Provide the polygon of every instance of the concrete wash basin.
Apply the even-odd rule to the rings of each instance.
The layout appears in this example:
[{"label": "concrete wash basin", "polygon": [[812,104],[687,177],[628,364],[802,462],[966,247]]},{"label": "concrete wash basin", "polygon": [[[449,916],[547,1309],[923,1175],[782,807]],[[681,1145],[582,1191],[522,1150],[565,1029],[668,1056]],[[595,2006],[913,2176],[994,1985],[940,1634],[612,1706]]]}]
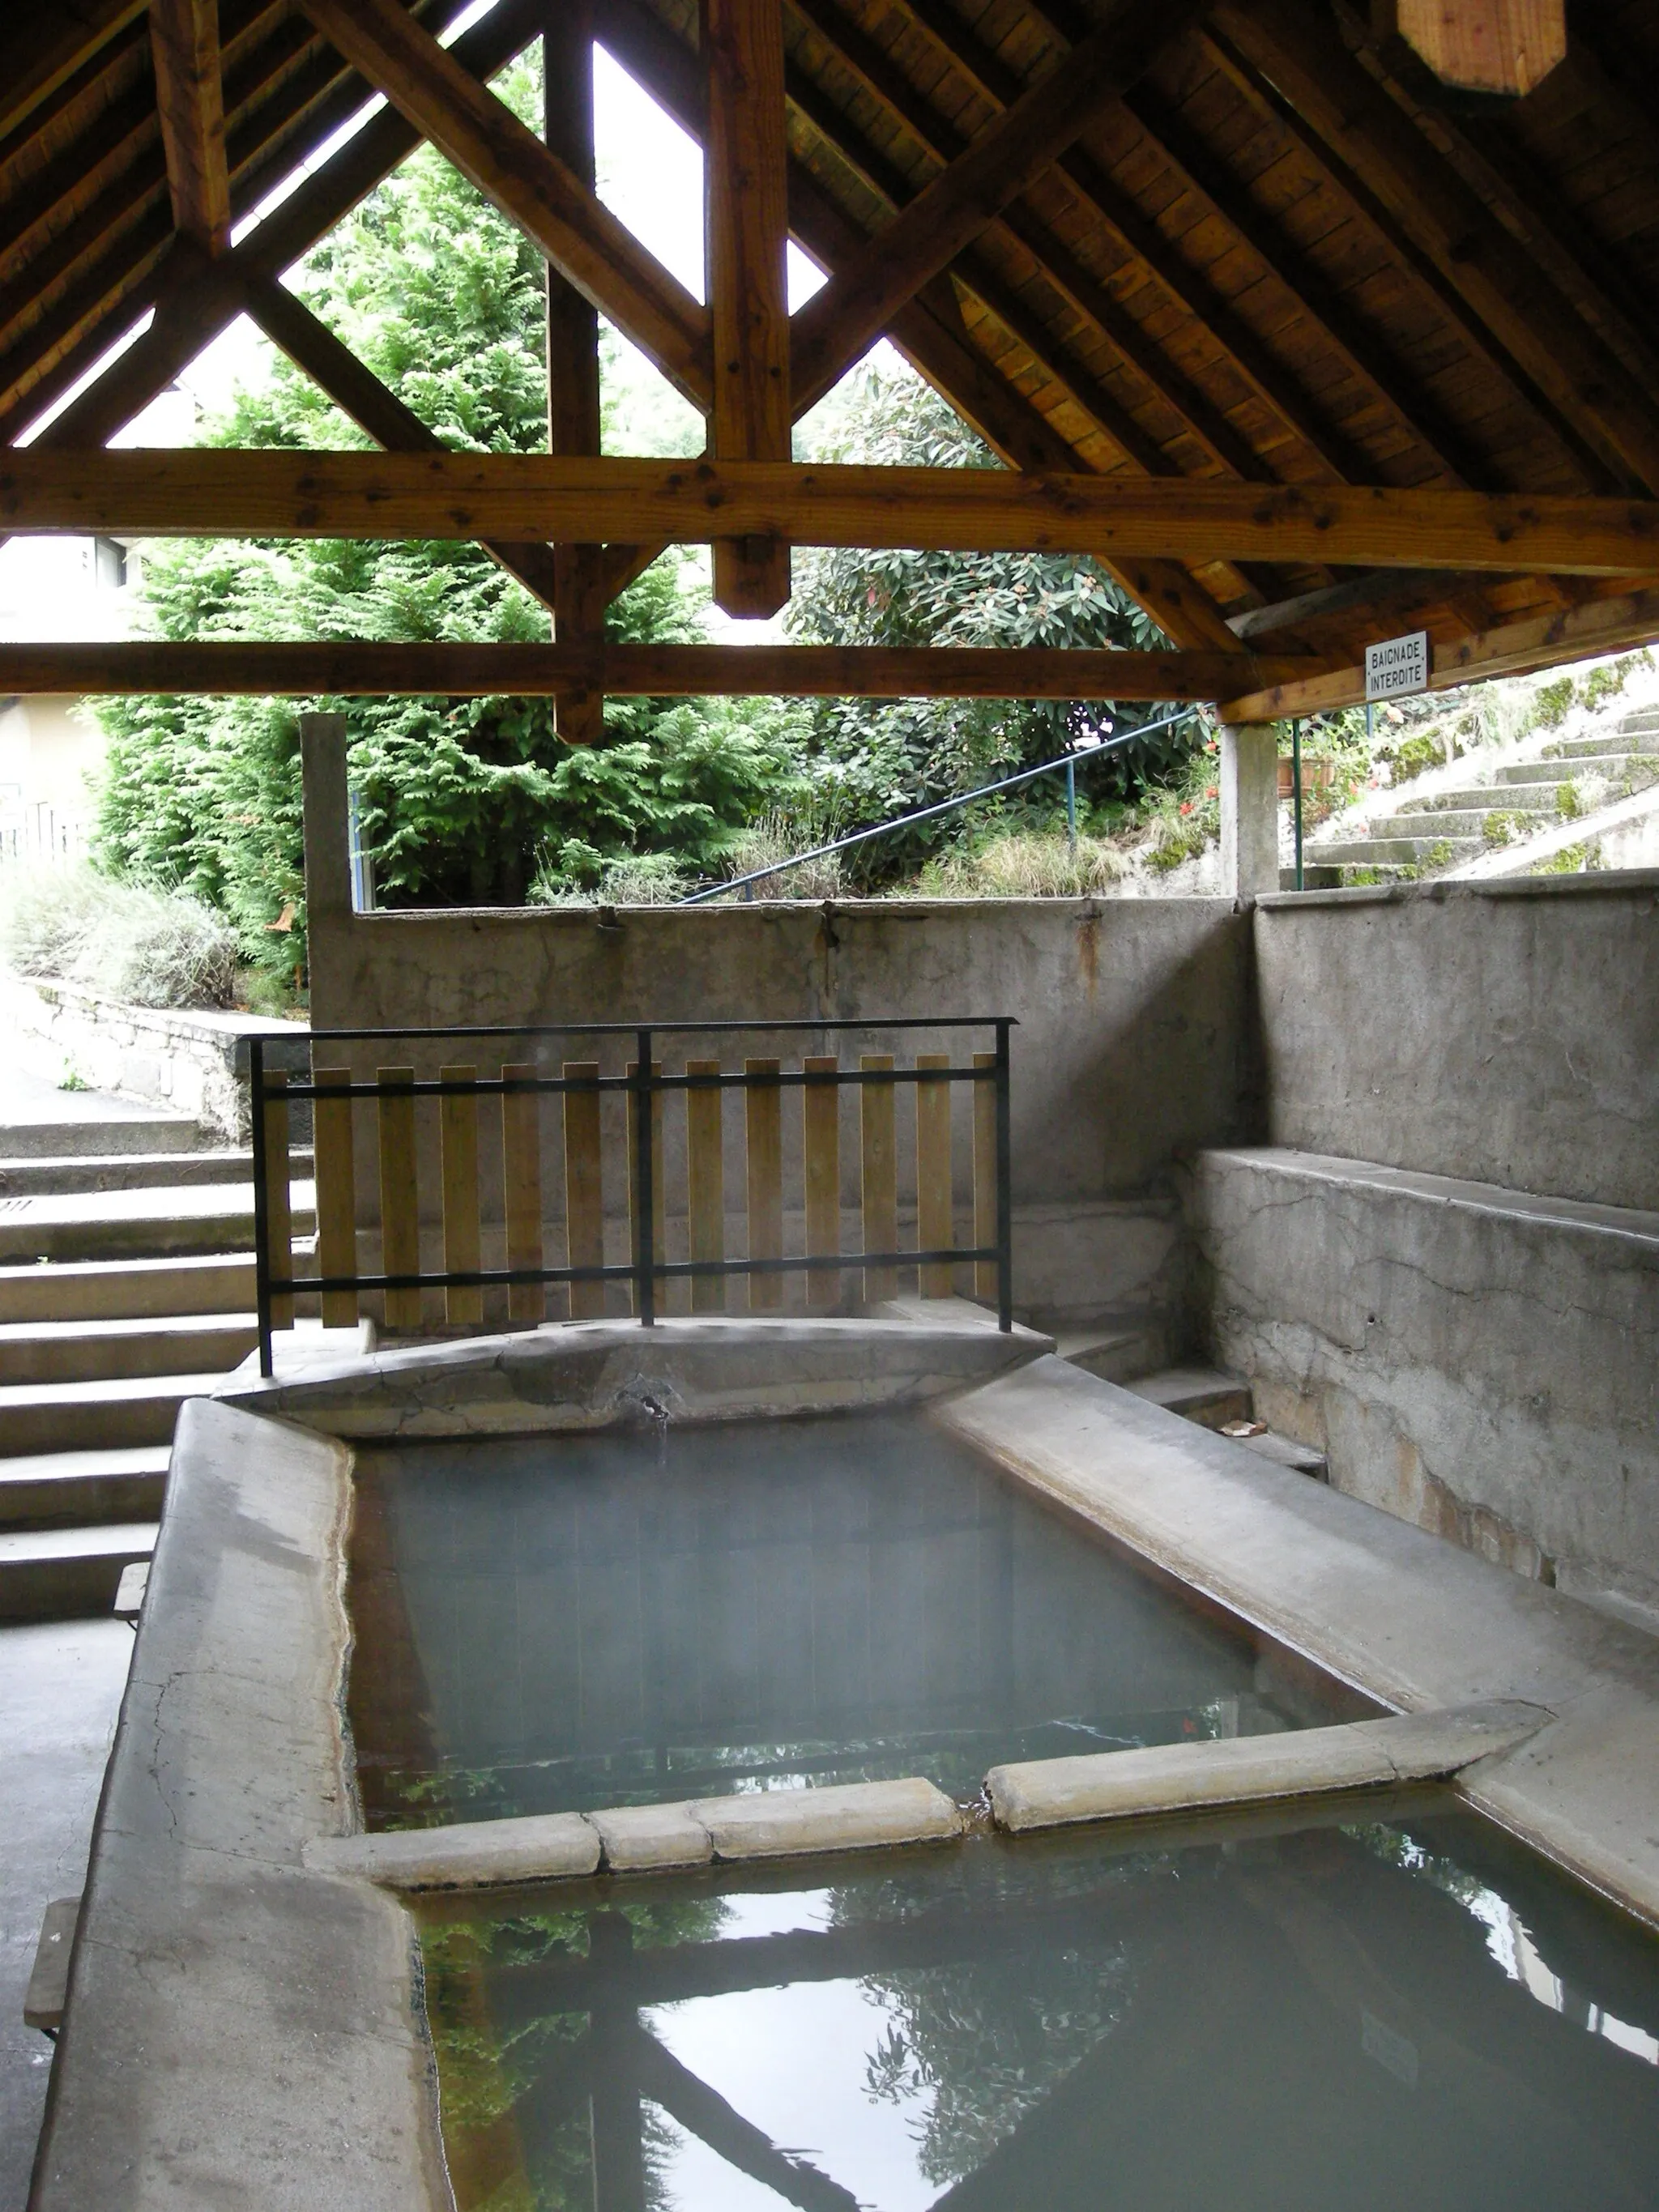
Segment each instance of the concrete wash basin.
[{"label": "concrete wash basin", "polygon": [[[161,1534],[95,1840],[32,2205],[39,2212],[167,2205],[404,2211],[451,2202],[437,2124],[414,1924],[398,1892],[423,1877],[360,1839],[342,1698],[350,1631],[343,1595],[354,1445],[405,1437],[572,1433],[656,1415],[693,1423],[916,1404],[1054,1507],[1394,1711],[1447,1717],[1420,1735],[1415,1771],[1455,1775],[1462,1798],[1626,1908],[1659,1926],[1659,1642],[1267,1462],[1049,1356],[1045,1340],[953,1317],[934,1322],[667,1322],[651,1334],[607,1322],[310,1366],[264,1385],[240,1375],[181,1413]],[[961,1822],[951,1802],[908,1783],[868,1785],[897,1796],[823,1805],[825,1824],[781,1828],[759,1800],[655,1808],[560,1833],[571,1875],[617,1868],[912,1841],[938,1850]],[[534,1838],[496,1837],[497,1866],[456,1831],[458,1856],[424,1877],[465,1882],[556,1872]],[[1099,1778],[1056,1778],[1057,1819],[1103,1816]],[[1331,1729],[1346,1746],[1332,1787],[1401,1771],[1399,1752],[1356,1759],[1352,1730]],[[1237,1783],[1173,1790],[1164,1754],[1153,1804],[1218,1802]],[[1315,1730],[1294,1738],[1301,1778],[1261,1787],[1306,1790]],[[1048,1785],[1028,1765],[1018,1783],[1028,1811]]]}]

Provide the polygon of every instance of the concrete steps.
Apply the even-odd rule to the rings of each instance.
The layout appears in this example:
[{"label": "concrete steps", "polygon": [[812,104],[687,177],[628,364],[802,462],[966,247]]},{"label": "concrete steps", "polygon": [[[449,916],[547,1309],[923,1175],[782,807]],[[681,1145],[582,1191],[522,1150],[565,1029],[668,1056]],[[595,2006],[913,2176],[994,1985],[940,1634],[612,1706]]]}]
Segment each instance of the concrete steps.
[{"label": "concrete steps", "polygon": [[[1497,786],[1543,785],[1557,787],[1572,775],[1562,759],[1546,759],[1513,763],[1498,769],[1496,778]],[[1621,750],[1593,757],[1595,773],[1619,781],[1628,776],[1650,778],[1659,766],[1653,755]]]},{"label": "concrete steps", "polygon": [[251,1312],[155,1318],[0,1322],[0,1386],[126,1379],[227,1370],[235,1366],[257,1345],[257,1317]]},{"label": "concrete steps", "polygon": [[1552,815],[1556,808],[1555,793],[1561,778],[1558,776],[1548,784],[1503,789],[1492,785],[1477,785],[1405,802],[1389,816],[1376,817],[1380,822],[1434,822],[1446,813],[1468,811],[1485,813],[1501,806],[1505,810]]},{"label": "concrete steps", "polygon": [[7,1530],[160,1520],[170,1452],[167,1443],[95,1450],[78,1450],[0,1458],[0,1527]]},{"label": "concrete steps", "polygon": [[[1229,1424],[1246,1424],[1254,1420],[1252,1390],[1248,1382],[1220,1371],[1195,1367],[1179,1367],[1144,1374],[1124,1384],[1134,1395],[1218,1434],[1225,1434]],[[1328,1480],[1328,1468],[1325,1454],[1264,1429],[1256,1434],[1228,1437],[1228,1440],[1274,1463],[1319,1480]]]},{"label": "concrete steps", "polygon": [[1448,865],[1474,857],[1481,850],[1482,842],[1479,836],[1437,835],[1371,836],[1304,848],[1304,864],[1325,867],[1389,866],[1399,867]]},{"label": "concrete steps", "polygon": [[7,1160],[138,1155],[190,1155],[215,1149],[220,1141],[191,1119],[134,1109],[118,1115],[91,1114],[11,1121],[0,1127],[0,1152]]},{"label": "concrete steps", "polygon": [[154,1522],[100,1524],[96,1527],[0,1532],[0,1621],[43,1620],[111,1612],[124,1570],[131,1565],[149,1560],[159,1529]]},{"label": "concrete steps", "polygon": [[255,1304],[255,1268],[252,1253],[223,1252],[173,1258],[85,1261],[50,1265],[0,1267],[0,1324],[111,1321],[249,1311]]},{"label": "concrete steps", "polygon": [[179,1407],[188,1397],[207,1395],[224,1380],[224,1369],[162,1376],[0,1386],[0,1468],[13,1456],[170,1443]]},{"label": "concrete steps", "polygon": [[[220,1150],[181,1156],[171,1153],[143,1153],[10,1158],[0,1159],[0,1196],[80,1193],[250,1183],[252,1156],[246,1151]],[[291,1173],[308,1176],[312,1164],[309,1151],[290,1152]]]},{"label": "concrete steps", "polygon": [[[252,1246],[253,1193],[251,1185],[173,1187],[0,1198],[0,1262],[64,1261],[210,1255]],[[303,1237],[313,1231],[311,1184],[294,1184],[294,1233]]]}]

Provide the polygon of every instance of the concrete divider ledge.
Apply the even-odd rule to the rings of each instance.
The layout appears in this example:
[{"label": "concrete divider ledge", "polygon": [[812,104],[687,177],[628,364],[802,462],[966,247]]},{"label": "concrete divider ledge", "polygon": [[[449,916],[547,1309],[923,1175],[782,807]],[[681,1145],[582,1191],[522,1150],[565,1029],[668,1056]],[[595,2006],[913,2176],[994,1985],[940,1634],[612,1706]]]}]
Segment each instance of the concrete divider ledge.
[{"label": "concrete divider ledge", "polygon": [[1553,1717],[1544,1708],[1513,1700],[1279,1734],[1194,1741],[998,1766],[987,1776],[987,1787],[998,1825],[1016,1831],[1443,1778],[1530,1739]]},{"label": "concrete divider ledge", "polygon": [[924,1778],[915,1778],[668,1804],[454,1824],[429,1829],[314,1838],[304,1849],[304,1863],[310,1871],[362,1878],[386,1887],[409,1891],[581,1877],[600,1872],[655,1871],[727,1861],[861,1849],[948,1838],[962,1832],[962,1814],[954,1802]]}]

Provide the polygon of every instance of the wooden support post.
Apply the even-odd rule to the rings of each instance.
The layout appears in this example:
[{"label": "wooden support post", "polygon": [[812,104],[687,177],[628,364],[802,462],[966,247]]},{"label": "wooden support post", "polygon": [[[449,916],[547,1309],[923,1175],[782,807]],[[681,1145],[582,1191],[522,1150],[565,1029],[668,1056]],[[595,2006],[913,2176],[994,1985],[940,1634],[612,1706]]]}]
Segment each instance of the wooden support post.
[{"label": "wooden support post", "polygon": [[[808,1256],[838,1253],[841,1248],[839,1123],[840,1087],[836,1083],[805,1085],[802,1092],[805,1249]],[[806,1286],[809,1304],[832,1305],[839,1303],[842,1279],[832,1270],[810,1270]],[[836,1055],[805,1056],[802,1066],[807,1074],[836,1074],[840,1062]]]},{"label": "wooden support post", "polygon": [[[997,1243],[998,1212],[997,1168],[997,1093],[994,1082],[979,1082],[973,1089],[973,1177],[974,1243],[981,1248]],[[975,1293],[977,1297],[994,1304],[999,1295],[999,1270],[995,1261],[981,1261],[975,1264]],[[998,1063],[995,1052],[976,1052],[971,1063],[977,1068],[994,1070]]]},{"label": "wooden support post", "polygon": [[[547,272],[547,351],[549,451],[555,454],[599,454],[601,421],[598,312],[592,303],[549,264]],[[587,190],[595,181],[592,100],[592,0],[542,0],[544,142]],[[608,593],[604,547],[596,544],[561,543],[555,549],[555,636],[561,643],[602,642]],[[568,744],[599,743],[604,732],[603,693],[586,689],[561,694],[555,708],[556,732]]]},{"label": "wooden support post", "polygon": [[[724,1260],[723,1092],[720,1088],[686,1091],[689,1258],[695,1262]],[[726,1285],[723,1277],[691,1277],[690,1302],[692,1311],[721,1312],[726,1309]],[[721,1067],[719,1060],[687,1060],[686,1075],[719,1075]]]},{"label": "wooden support post", "polygon": [[[440,1101],[444,1266],[447,1273],[477,1272],[481,1266],[477,1103],[476,1095],[444,1095]],[[483,1319],[482,1286],[451,1286],[446,1289],[446,1316],[450,1324],[480,1324]],[[476,1065],[447,1065],[439,1071],[444,1081],[471,1082],[477,1079]]]},{"label": "wooden support post", "polygon": [[[563,1095],[564,1153],[568,1264],[573,1267],[604,1266],[605,1255],[599,1073],[600,1064],[565,1061],[562,1071],[566,1082],[592,1083],[593,1089],[566,1091]],[[605,1310],[605,1285],[600,1280],[569,1284],[569,1312],[572,1319],[602,1318]]]},{"label": "wooden support post", "polygon": [[150,0],[149,12],[156,98],[176,230],[212,257],[222,253],[230,241],[231,204],[225,145],[218,0]]},{"label": "wooden support post", "polygon": [[[381,1096],[378,1101],[382,1273],[388,1275],[417,1273],[420,1265],[419,1228],[414,1096]],[[385,1291],[385,1322],[388,1329],[417,1329],[422,1321],[422,1291],[416,1286]],[[376,1072],[380,1085],[413,1085],[413,1067],[383,1066]]]},{"label": "wooden support post", "polygon": [[[918,1246],[922,1249],[946,1248],[954,1243],[951,1162],[951,1085],[942,1078],[916,1084],[916,1171]],[[927,1299],[952,1296],[954,1271],[948,1262],[921,1266],[918,1275],[921,1295]],[[915,1064],[919,1070],[949,1067],[950,1054],[918,1054]]]},{"label": "wooden support post", "polygon": [[[319,1273],[323,1276],[348,1276],[356,1273],[356,1193],[353,1103],[349,1097],[329,1100],[319,1097],[313,1101],[313,1141]],[[334,1291],[321,1294],[321,1316],[324,1328],[354,1328],[359,1321],[359,1301],[355,1291]],[[319,1089],[347,1086],[352,1079],[349,1067],[317,1067],[313,1079]]]},{"label": "wooden support post", "polygon": [[[267,1095],[264,1102],[267,1241],[270,1270],[273,1277],[291,1278],[294,1273],[291,1222],[289,1103],[284,1094],[289,1077],[283,1071],[266,1069],[264,1078]],[[270,1324],[273,1328],[291,1328],[294,1325],[294,1301],[290,1293],[276,1293],[270,1299]]]},{"label": "wooden support post", "polygon": [[[652,1235],[650,1249],[653,1260],[661,1260],[665,1255],[666,1185],[664,1146],[664,1094],[659,1091],[651,1094],[652,1133]],[[638,1248],[635,1182],[631,1170],[637,1135],[637,1095],[630,1090],[627,1098],[627,1155],[630,1166],[628,1179],[629,1206],[630,1255]],[[658,1284],[657,1311],[666,1310],[665,1285]],[[625,1071],[630,1079],[637,1074],[638,1060],[629,1060]],[[653,1060],[651,1073],[653,1078],[661,1075],[661,1063]]]},{"label": "wooden support post", "polygon": [[[781,0],[702,0],[702,44],[709,74],[705,167],[708,276],[713,324],[711,449],[719,459],[789,459],[792,412],[786,263],[788,163]],[[790,549],[775,536],[715,540],[713,556],[714,601],[736,617],[770,617],[787,601],[790,591]]]},{"label": "wooden support post", "polygon": [[[860,1088],[861,1183],[861,1236],[866,1250],[896,1250],[898,1240],[895,1085],[889,1084],[866,1084]],[[864,1301],[872,1305],[896,1295],[897,1271],[890,1267],[866,1268],[864,1274]],[[895,1065],[892,1054],[864,1054],[860,1067],[866,1072],[890,1071]]]},{"label": "wooden support post", "polygon": [[[775,1079],[781,1070],[777,1059],[751,1058],[744,1060],[745,1091],[747,1255],[750,1260],[781,1258],[783,1250],[782,1218],[781,1091]],[[779,1273],[751,1274],[748,1279],[748,1305],[750,1310],[774,1310],[783,1304],[783,1279]]]},{"label": "wooden support post", "polygon": [[[508,1269],[542,1267],[543,1259],[539,1092],[502,1093],[502,1169],[506,1260]],[[509,1285],[508,1317],[512,1322],[540,1322],[545,1315],[545,1286],[538,1282]],[[502,1065],[501,1076],[507,1081],[534,1079],[540,1071],[533,1062]]]}]

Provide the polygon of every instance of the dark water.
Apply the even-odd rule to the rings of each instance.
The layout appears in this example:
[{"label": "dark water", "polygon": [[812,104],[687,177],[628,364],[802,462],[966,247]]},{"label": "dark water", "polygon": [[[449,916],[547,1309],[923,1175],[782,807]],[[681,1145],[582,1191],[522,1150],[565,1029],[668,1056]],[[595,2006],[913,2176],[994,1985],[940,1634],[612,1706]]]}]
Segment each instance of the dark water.
[{"label": "dark water", "polygon": [[1264,1731],[1370,1711],[1206,1613],[1021,1496],[992,1467],[918,1417],[858,1417],[671,1431],[663,1454],[649,1434],[410,1447],[362,1456],[352,1548],[350,1714],[368,1820],[377,1826],[676,1799],[754,1787],[925,1773],[966,1801],[997,1761],[1192,1736]]},{"label": "dark water", "polygon": [[1659,1946],[1480,1822],[1425,1798],[1253,1821],[1216,1822],[1125,1844],[992,1841],[785,1870],[429,1900],[422,1932],[448,2154],[459,2206],[544,2212],[1652,2212],[1659,2191]]}]

